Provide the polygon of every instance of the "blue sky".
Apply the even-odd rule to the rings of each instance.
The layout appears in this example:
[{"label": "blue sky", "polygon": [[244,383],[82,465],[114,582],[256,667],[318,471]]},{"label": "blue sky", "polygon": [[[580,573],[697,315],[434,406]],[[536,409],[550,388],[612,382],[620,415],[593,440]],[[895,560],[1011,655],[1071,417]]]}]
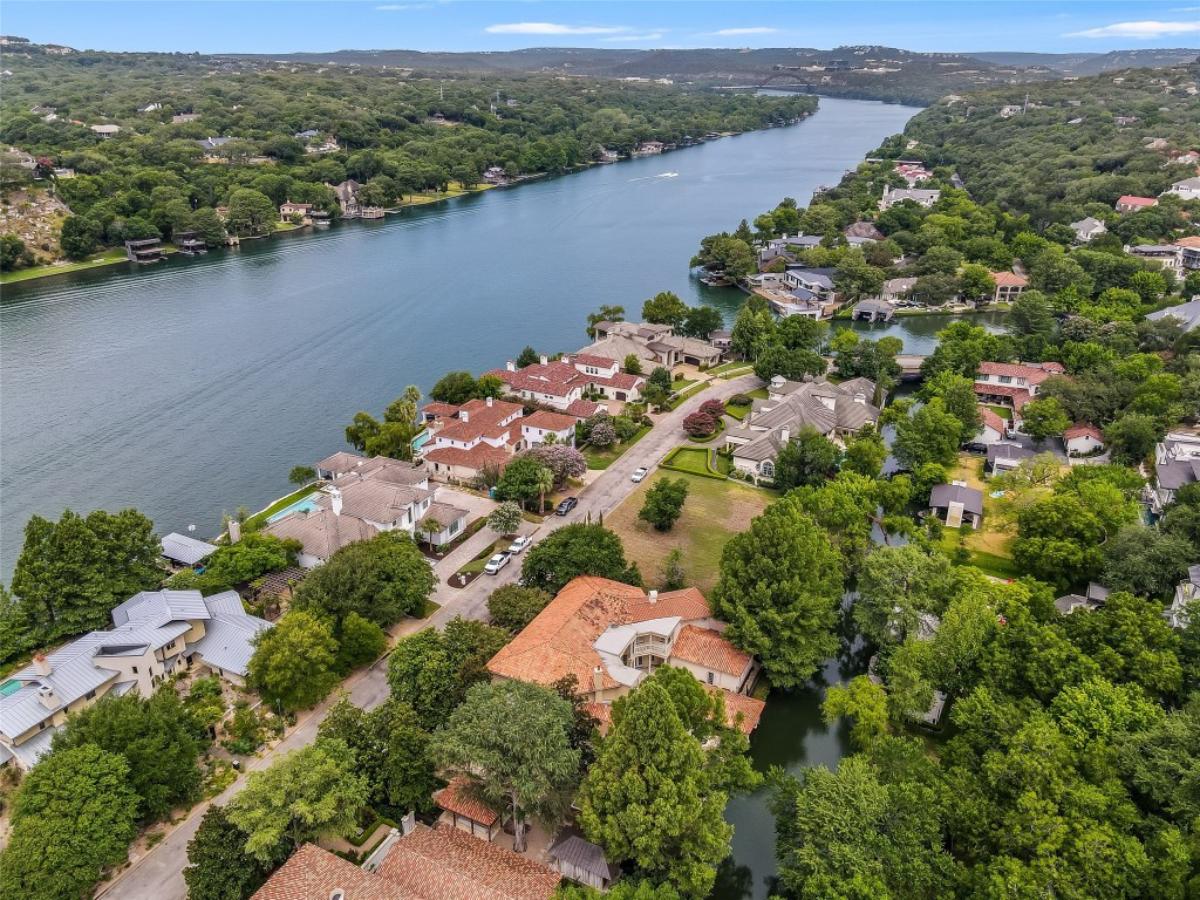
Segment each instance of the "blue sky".
[{"label": "blue sky", "polygon": [[467,0],[343,0],[248,2],[242,0],[111,2],[107,0],[3,0],[2,30],[41,42],[64,43],[81,49],[275,53],[345,49],[506,50],[535,46],[652,47],[828,47],[858,43],[883,44],[921,51],[1017,50],[1050,52],[1103,51],[1127,47],[1200,47],[1200,0],[1099,2],[1095,0],[1008,2],[1001,0],[913,0],[909,2],[856,2],[852,0],[709,2],[694,0],[631,2],[471,2]]}]

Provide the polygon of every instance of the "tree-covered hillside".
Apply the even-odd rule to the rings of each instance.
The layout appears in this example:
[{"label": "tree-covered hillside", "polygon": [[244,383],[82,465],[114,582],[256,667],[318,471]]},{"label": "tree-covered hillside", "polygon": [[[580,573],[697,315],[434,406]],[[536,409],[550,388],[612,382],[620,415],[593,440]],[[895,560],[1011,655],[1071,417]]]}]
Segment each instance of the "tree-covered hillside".
[{"label": "tree-covered hillside", "polygon": [[[1029,214],[1037,226],[1111,212],[1116,198],[1127,194],[1155,197],[1175,181],[1196,175],[1196,164],[1175,164],[1170,161],[1186,151],[1200,149],[1200,64],[1186,67],[1131,70],[1088,78],[1008,86],[945,99],[912,119],[903,135],[884,147],[887,154],[954,166],[974,200],[981,203],[996,202],[1006,211]],[[1007,117],[1000,115],[1004,106],[1024,107],[1028,95],[1028,108]]]},{"label": "tree-covered hillside", "polygon": [[[451,181],[471,187],[489,166],[503,167],[509,176],[540,172],[562,172],[596,160],[603,147],[625,153],[642,141],[680,142],[712,132],[738,132],[786,122],[816,109],[815,98],[730,95],[664,85],[532,75],[426,77],[406,71],[161,54],[76,53],[65,56],[6,53],[3,99],[0,103],[0,140],[29,156],[25,168],[11,158],[3,168],[5,187],[22,187],[37,172],[73,210],[64,227],[63,249],[73,257],[123,240],[197,229],[206,239],[221,232],[214,208],[230,207],[232,232],[260,233],[283,201],[307,202],[337,215],[332,186],[351,178],[363,185],[362,204],[388,206],[416,191],[445,189]],[[73,169],[74,178],[51,176],[53,167]],[[97,125],[117,126],[111,137],[94,132]]]}]

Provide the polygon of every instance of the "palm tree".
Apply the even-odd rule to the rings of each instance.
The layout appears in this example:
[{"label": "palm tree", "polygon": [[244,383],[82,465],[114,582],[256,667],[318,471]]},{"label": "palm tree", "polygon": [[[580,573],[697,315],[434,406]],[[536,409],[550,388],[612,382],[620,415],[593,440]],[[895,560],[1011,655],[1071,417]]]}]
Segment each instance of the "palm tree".
[{"label": "palm tree", "polygon": [[430,515],[423,520],[420,525],[422,531],[426,533],[427,542],[432,550],[434,535],[438,534],[444,527],[434,516]]}]

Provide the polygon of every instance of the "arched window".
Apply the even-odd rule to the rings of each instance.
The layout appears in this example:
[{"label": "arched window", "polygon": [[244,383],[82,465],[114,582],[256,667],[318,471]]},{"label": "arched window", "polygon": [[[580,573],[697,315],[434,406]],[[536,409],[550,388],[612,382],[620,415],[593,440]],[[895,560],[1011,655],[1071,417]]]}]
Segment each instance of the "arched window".
[{"label": "arched window", "polygon": [[772,460],[764,460],[760,466],[760,474],[766,477],[774,478],[774,465]]}]

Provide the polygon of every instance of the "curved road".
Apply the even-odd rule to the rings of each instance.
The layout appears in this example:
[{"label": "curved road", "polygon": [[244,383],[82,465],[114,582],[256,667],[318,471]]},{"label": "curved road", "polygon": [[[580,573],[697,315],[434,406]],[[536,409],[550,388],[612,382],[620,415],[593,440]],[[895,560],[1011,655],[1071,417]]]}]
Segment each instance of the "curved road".
[{"label": "curved road", "polygon": [[[551,516],[532,532],[540,537],[560,527],[613,511],[633,490],[632,473],[640,466],[651,468],[682,440],[682,420],[707,399],[723,399],[762,385],[757,376],[747,375],[725,381],[714,379],[711,386],[688,399],[681,407],[657,417],[654,428],[579,493],[580,504],[566,517]],[[225,804],[245,785],[244,774],[214,800],[197,804],[177,827],[111,882],[101,886],[97,895],[113,900],[184,900],[188,894],[182,872],[187,863],[187,847],[210,803]],[[514,562],[494,577],[477,579],[462,590],[449,587],[444,581],[495,538],[481,530],[435,566],[440,581],[433,599],[442,606],[428,620],[401,623],[393,633],[398,636],[430,626],[441,628],[457,615],[482,620],[487,618],[486,600],[493,589],[516,580],[520,566]],[[276,747],[246,765],[246,772],[260,770],[270,766],[280,755],[310,744],[315,739],[318,727],[338,694],[333,695],[308,713]],[[385,657],[366,670],[351,675],[341,686],[355,704],[370,710],[388,699]]]}]

